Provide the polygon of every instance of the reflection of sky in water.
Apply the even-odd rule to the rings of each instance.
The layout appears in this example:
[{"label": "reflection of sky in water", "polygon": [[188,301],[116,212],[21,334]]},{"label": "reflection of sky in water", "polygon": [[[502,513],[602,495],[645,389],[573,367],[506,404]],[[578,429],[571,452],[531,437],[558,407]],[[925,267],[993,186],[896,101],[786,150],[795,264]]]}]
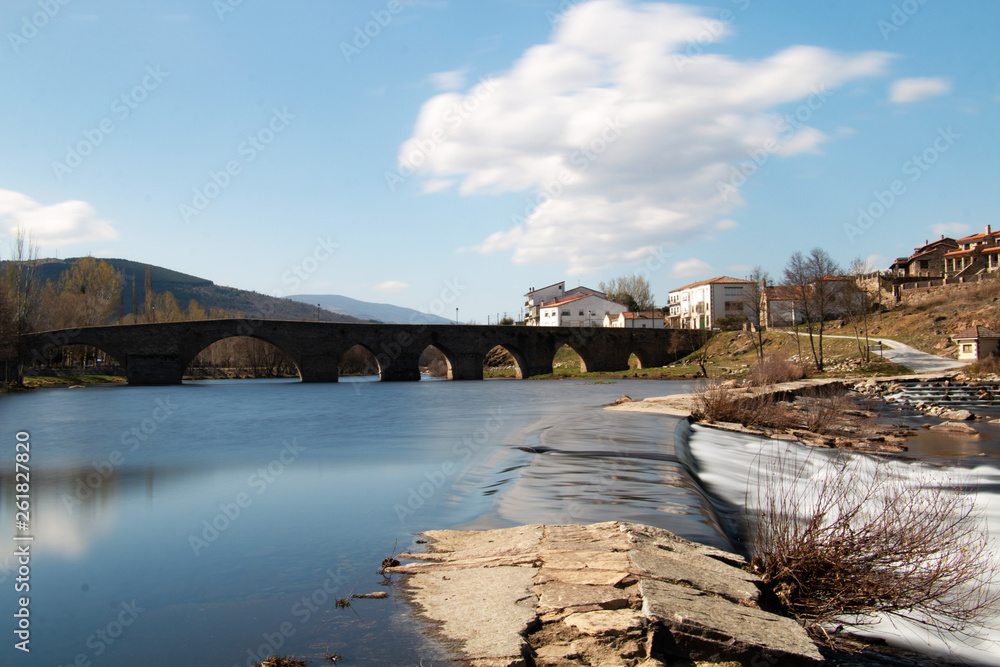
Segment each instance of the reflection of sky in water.
[{"label": "reflection of sky in water", "polygon": [[[596,413],[626,390],[634,398],[688,390],[687,385],[635,382],[612,385],[503,381],[307,385],[295,383],[246,381],[166,387],[121,387],[42,391],[0,398],[0,437],[12,442],[15,430],[29,430],[32,444],[32,653],[26,657],[7,643],[0,650],[0,662],[33,665],[69,664],[81,653],[95,665],[246,664],[248,648],[259,646],[286,622],[293,633],[279,649],[320,662],[326,649],[344,654],[343,664],[390,664],[435,655],[399,601],[356,601],[349,610],[335,608],[334,596],[382,589],[375,571],[398,539],[400,549],[410,546],[415,531],[453,526],[493,515],[501,523],[549,520],[575,507],[576,520],[659,518],[659,524],[704,534],[706,522],[671,486],[679,480],[674,462],[626,456],[668,451],[674,423],[638,415]],[[611,449],[616,457],[530,454],[514,448],[555,428],[563,434],[552,445],[564,450]],[[0,533],[12,535],[12,459],[0,459]],[[97,639],[132,601],[143,610],[111,645]],[[294,441],[303,451],[285,461],[275,476],[284,443]],[[120,456],[124,461],[98,482],[94,468]],[[219,505],[232,507],[240,493],[246,495],[238,518],[227,519]],[[0,597],[0,612],[9,619],[15,603],[13,592]],[[213,541],[202,523],[215,520],[222,529]],[[206,540],[195,556],[191,536]],[[344,579],[334,590],[328,572]],[[0,587],[12,590],[10,577]]]}]

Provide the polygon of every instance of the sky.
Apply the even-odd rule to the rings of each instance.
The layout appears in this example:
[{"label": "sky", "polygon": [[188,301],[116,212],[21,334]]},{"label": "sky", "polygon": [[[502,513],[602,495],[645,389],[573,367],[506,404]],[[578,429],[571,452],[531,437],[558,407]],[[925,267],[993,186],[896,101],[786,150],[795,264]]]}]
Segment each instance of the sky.
[{"label": "sky", "polygon": [[844,266],[859,257],[882,269],[928,240],[1000,227],[1000,48],[1000,4],[992,0],[713,0],[683,4],[618,0],[146,0],[3,0],[0,14],[0,256],[7,256],[16,227],[28,230],[42,257],[118,257],[168,267],[225,285],[280,296],[321,293],[391,303],[479,324],[522,311],[525,291],[557,282],[587,286],[635,272],[649,279],[658,303],[686,283],[721,275],[744,277],[758,264],[778,279],[791,253],[822,247]]}]

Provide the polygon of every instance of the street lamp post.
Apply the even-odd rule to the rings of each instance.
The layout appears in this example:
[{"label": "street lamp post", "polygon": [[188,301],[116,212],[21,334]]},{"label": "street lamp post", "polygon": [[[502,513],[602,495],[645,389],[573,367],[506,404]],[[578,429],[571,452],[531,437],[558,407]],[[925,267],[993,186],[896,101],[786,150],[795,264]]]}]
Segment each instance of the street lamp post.
[{"label": "street lamp post", "polygon": [[457,325],[459,322],[458,316],[459,310],[458,306],[457,308],[456,306],[456,311],[455,324]]}]

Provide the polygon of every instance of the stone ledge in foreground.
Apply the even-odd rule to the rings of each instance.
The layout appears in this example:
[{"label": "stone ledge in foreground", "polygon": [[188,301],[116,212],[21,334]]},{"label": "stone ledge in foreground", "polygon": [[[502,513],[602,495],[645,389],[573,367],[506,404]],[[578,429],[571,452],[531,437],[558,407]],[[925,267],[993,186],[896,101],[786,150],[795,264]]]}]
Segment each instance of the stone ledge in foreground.
[{"label": "stone ledge in foreground", "polygon": [[737,555],[685,540],[665,530],[632,523],[608,522],[589,525],[532,525],[488,531],[432,531],[422,534],[429,541],[427,553],[402,554],[400,558],[418,561],[389,570],[406,576],[401,582],[409,597],[468,664],[478,667],[504,667],[530,664],[545,667],[591,664],[654,667],[678,659],[749,664],[763,660],[782,665],[820,665],[823,660],[815,645],[795,621],[760,610],[758,579],[741,568],[745,561]]}]

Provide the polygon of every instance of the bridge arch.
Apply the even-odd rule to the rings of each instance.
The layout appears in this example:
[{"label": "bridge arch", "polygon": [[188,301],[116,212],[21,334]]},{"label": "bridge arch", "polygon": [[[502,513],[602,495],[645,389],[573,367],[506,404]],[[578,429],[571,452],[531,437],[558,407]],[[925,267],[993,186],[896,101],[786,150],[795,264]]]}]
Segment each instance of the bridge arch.
[{"label": "bridge arch", "polygon": [[[300,380],[302,376],[300,363],[279,344],[267,336],[235,329],[200,341],[191,347],[201,347],[192,353],[190,349],[181,359],[182,374],[188,374],[200,356],[214,353],[223,355],[227,366],[231,368],[233,363],[238,364],[237,368],[248,371],[255,377],[281,377],[284,371],[292,371]],[[227,342],[242,343],[242,349],[238,348],[229,350],[212,350]]]},{"label": "bridge arch", "polygon": [[514,367],[514,376],[518,379],[524,379],[526,376],[526,370],[528,367],[526,356],[516,344],[504,342],[491,347],[481,356],[480,365],[484,366],[490,354],[494,354],[497,349],[507,353],[512,359]]},{"label": "bridge arch", "polygon": [[341,353],[336,360],[338,375],[375,375],[381,378],[382,368],[377,355],[369,346],[362,343],[355,343]]},{"label": "bridge arch", "polygon": [[127,372],[127,365],[128,356],[126,351],[112,342],[97,335],[88,335],[86,328],[77,330],[57,331],[25,337],[27,348],[22,351],[22,361],[26,366],[45,368],[59,362],[69,348],[82,347],[88,347],[103,353],[104,358],[110,358],[120,367],[123,372]]}]

